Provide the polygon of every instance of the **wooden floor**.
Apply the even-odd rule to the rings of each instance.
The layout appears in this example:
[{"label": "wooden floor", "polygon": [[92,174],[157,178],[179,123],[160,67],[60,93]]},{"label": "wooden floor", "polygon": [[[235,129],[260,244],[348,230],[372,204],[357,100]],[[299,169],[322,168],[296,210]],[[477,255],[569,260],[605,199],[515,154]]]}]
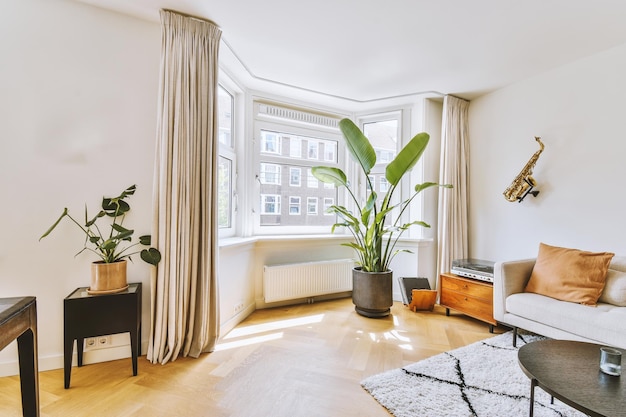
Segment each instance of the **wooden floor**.
[{"label": "wooden floor", "polygon": [[[154,365],[140,357],[138,375],[133,378],[130,359],[88,365],[72,370],[71,389],[63,389],[63,370],[40,372],[41,415],[70,417],[123,416],[302,417],[389,416],[388,412],[360,387],[359,383],[364,377],[402,366],[491,336],[488,325],[456,313],[446,316],[443,308],[437,306],[433,312],[412,312],[400,303],[393,305],[391,317],[383,319],[368,319],[355,314],[350,298],[311,304],[256,311],[220,341],[215,352],[203,355],[198,359],[181,358],[165,365]],[[19,377],[0,378],[0,416],[21,416]],[[495,333],[502,333],[507,329],[496,328]]]}]

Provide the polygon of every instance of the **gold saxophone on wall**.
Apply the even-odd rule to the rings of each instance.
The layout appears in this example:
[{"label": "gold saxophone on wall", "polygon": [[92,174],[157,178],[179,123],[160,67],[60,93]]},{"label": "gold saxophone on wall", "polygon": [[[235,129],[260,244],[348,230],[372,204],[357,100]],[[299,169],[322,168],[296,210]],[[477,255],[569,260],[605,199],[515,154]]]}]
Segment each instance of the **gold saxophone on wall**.
[{"label": "gold saxophone on wall", "polygon": [[535,137],[535,140],[540,144],[540,149],[536,151],[521,171],[503,193],[507,201],[512,202],[516,201],[521,202],[528,194],[532,194],[535,198],[539,194],[539,190],[532,191],[536,184],[536,182],[532,176],[533,169],[540,155],[544,149],[544,145],[541,141],[541,137]]}]

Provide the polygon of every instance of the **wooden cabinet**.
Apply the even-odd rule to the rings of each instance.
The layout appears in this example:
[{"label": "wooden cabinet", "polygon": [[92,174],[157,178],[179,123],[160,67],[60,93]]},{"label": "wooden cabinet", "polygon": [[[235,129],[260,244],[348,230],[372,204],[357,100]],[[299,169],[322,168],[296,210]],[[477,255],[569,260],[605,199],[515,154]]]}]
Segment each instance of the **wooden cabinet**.
[{"label": "wooden cabinet", "polygon": [[493,326],[498,324],[493,317],[493,286],[490,282],[485,282],[462,277],[449,273],[444,273],[440,275],[440,305],[446,308],[446,314],[449,315],[449,310],[452,309],[490,324],[490,331],[493,331]]}]

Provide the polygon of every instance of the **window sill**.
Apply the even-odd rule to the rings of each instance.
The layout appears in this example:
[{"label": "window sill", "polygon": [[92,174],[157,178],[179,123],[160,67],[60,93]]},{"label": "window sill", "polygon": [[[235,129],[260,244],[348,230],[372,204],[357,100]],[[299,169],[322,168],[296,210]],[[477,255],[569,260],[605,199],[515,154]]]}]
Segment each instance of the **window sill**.
[{"label": "window sill", "polygon": [[[235,237],[220,239],[217,245],[221,248],[229,248],[259,243],[262,244],[276,242],[278,243],[290,241],[294,241],[303,242],[308,241],[312,242],[320,240],[328,241],[329,240],[341,240],[352,241],[352,235],[330,234],[317,234],[315,235],[261,235],[249,237]],[[405,244],[410,244],[418,246],[424,246],[433,242],[433,238],[402,238],[397,242]]]}]

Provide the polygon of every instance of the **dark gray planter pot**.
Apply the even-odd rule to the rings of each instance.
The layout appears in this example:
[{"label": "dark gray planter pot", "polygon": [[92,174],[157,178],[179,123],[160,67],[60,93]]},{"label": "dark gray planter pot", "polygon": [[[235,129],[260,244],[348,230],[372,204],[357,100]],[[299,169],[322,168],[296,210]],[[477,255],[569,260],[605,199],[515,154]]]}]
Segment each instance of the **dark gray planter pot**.
[{"label": "dark gray planter pot", "polygon": [[356,312],[365,317],[374,318],[387,317],[390,313],[390,308],[393,304],[392,289],[392,271],[382,272],[365,272],[361,271],[360,267],[355,267],[352,272],[353,284],[352,299]]}]

